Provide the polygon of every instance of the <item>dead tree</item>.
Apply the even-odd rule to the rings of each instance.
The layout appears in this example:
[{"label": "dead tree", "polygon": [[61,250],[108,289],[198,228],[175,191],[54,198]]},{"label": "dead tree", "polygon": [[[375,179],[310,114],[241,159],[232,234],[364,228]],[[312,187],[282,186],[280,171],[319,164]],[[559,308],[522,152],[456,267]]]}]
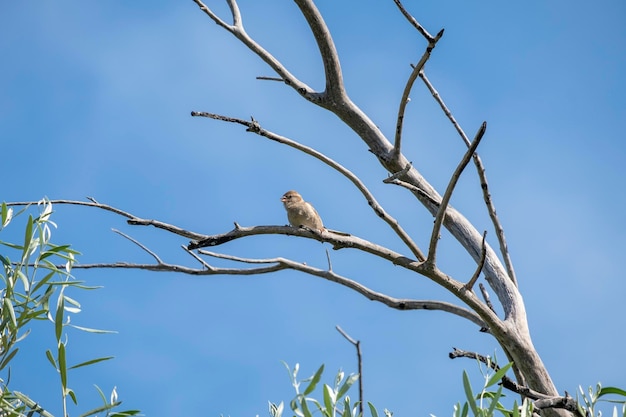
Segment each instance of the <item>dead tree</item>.
[{"label": "dead tree", "polygon": [[[471,141],[457,122],[426,75],[424,67],[444,32],[440,30],[434,37],[405,9],[399,0],[393,0],[403,16],[426,41],[425,51],[413,66],[400,101],[394,138],[387,138],[370,118],[352,101],[346,92],[338,55],[330,31],[312,0],[295,0],[316,41],[324,65],[325,89],[318,92],[296,77],[278,60],[245,32],[237,0],[227,0],[231,15],[227,22],[200,0],[193,0],[212,21],[231,34],[261,59],[276,73],[276,77],[258,77],[284,83],[304,99],[333,113],[354,131],[389,175],[383,182],[405,188],[435,218],[427,248],[420,248],[394,217],[382,206],[359,178],[338,162],[312,148],[263,128],[259,121],[241,119],[213,113],[194,111],[191,115],[242,125],[249,132],[291,147],[321,161],[343,175],[358,189],[377,216],[387,224],[404,244],[404,252],[400,253],[352,234],[340,234],[283,226],[261,226],[243,227],[235,223],[235,228],[222,234],[209,236],[155,220],[145,219],[91,199],[85,202],[58,200],[54,204],[76,204],[95,207],[114,212],[127,218],[130,224],[156,227],[191,240],[183,249],[200,265],[194,268],[166,263],[155,253],[126,235],[156,259],[154,264],[135,264],[127,263],[76,265],[77,268],[138,268],[156,271],[173,271],[197,275],[253,275],[291,269],[332,281],[395,309],[437,309],[463,317],[492,335],[512,362],[517,383],[512,382],[508,385],[520,387],[517,391],[532,399],[543,400],[558,397],[558,392],[531,340],[525,308],[508,251],[503,229],[498,219],[489,190],[484,167],[476,151],[486,131],[486,123],[481,124]],[[333,270],[329,262],[328,269],[322,269],[284,258],[259,259],[243,258],[210,251],[206,249],[237,239],[266,234],[290,235],[330,243],[335,250],[346,248],[359,250],[429,279],[446,289],[458,299],[460,305],[439,301],[395,298],[375,291]],[[442,195],[434,189],[402,152],[404,114],[411,90],[418,78],[424,83],[460,136],[467,149]],[[485,237],[463,215],[449,204],[459,177],[471,161],[474,165],[480,179],[482,196],[496,232],[497,246],[503,263]],[[442,226],[446,228],[476,262],[476,269],[464,280],[447,275],[437,263],[437,249]],[[567,414],[576,410],[571,401],[549,401],[544,414]],[[244,263],[247,267],[235,268],[214,267],[208,260],[212,257]],[[489,291],[495,293],[503,314],[499,316],[489,300]],[[480,284],[478,292],[476,282],[482,273],[490,289]]]}]

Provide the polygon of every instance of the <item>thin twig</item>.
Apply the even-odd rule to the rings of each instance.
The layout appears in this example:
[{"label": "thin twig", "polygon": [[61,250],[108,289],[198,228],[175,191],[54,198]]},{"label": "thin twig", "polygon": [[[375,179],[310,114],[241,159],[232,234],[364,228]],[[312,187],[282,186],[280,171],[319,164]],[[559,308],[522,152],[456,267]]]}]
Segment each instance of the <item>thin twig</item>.
[{"label": "thin twig", "polygon": [[[142,225],[146,226],[150,225],[155,227],[189,239],[196,240],[203,238],[203,235],[186,230],[173,225],[154,220],[147,219],[143,219],[132,214],[109,205],[96,202],[93,198],[88,197],[90,202],[60,199],[56,200],[50,200],[49,203],[54,204],[76,205],[83,206],[94,207],[120,215],[127,218],[127,223],[131,225]],[[32,202],[8,202],[6,206],[27,206],[34,203]]]},{"label": "thin twig", "polygon": [[366,199],[369,205],[379,217],[385,221],[400,238],[419,261],[425,260],[425,256],[407,232],[403,229],[395,218],[388,214],[361,180],[356,175],[339,163],[316,150],[295,141],[262,128],[258,122],[254,120],[250,121],[230,117],[206,112],[192,112],[191,115],[195,117],[204,117],[227,122],[240,124],[247,127],[247,130],[251,132],[296,149],[314,157],[340,173],[354,184]]},{"label": "thin twig", "polygon": [[332,271],[332,264],[330,256],[328,249],[326,249],[326,253],[328,265],[328,270],[331,271]]},{"label": "thin twig", "polygon": [[294,89],[308,100],[314,102],[320,100],[324,95],[316,92],[313,89],[293,75],[283,64],[248,35],[244,28],[236,1],[234,0],[228,0],[228,4],[231,10],[233,21],[233,25],[229,25],[221,19],[207,6],[200,0],[193,0],[205,14],[206,14],[217,24],[232,34],[247,47],[271,67],[285,83]]},{"label": "thin twig", "polygon": [[[491,197],[486,176],[486,172],[481,159],[476,152],[473,158],[478,173],[484,200],[498,239],[500,250],[504,260],[508,275],[512,282],[517,286],[517,281],[516,276],[506,241],[504,230],[500,221],[497,216],[495,206]],[[438,92],[434,87],[423,71],[419,75],[445,114],[457,131],[466,145],[470,147],[470,142],[467,136],[448,108]]]},{"label": "thin twig", "polygon": [[[392,158],[395,159],[401,154],[401,147],[403,124],[406,108],[410,100],[410,96],[414,83],[430,56],[438,41],[444,34],[443,28],[435,37],[430,39],[425,51],[420,59],[413,69],[406,84],[401,98],[397,116],[395,136],[394,147],[392,154]],[[395,0],[398,5],[399,1]]]},{"label": "thin twig", "polygon": [[181,245],[182,249],[185,251],[199,262],[208,270],[213,270],[213,267],[209,264],[203,259],[194,252],[188,249],[185,245]]},{"label": "thin twig", "polygon": [[241,257],[233,255],[224,254],[201,249],[197,251],[200,254],[210,256],[215,258],[222,259],[230,260],[238,262],[254,264],[260,264],[277,263],[276,259],[258,259]]},{"label": "thin twig", "polygon": [[436,263],[436,251],[439,235],[445,214],[448,205],[455,187],[464,169],[467,165],[479,144],[486,130],[486,122],[483,122],[476,135],[472,143],[464,155],[461,161],[455,170],[444,194],[436,216],[430,240],[427,263],[433,267]]},{"label": "thin twig", "polygon": [[481,256],[476,269],[473,275],[469,281],[464,286],[466,290],[471,291],[475,283],[479,277],[484,265],[486,257],[486,243],[485,238],[486,240],[487,231],[484,231],[483,234]]},{"label": "thin twig", "polygon": [[433,38],[426,30],[426,29],[422,27],[412,15],[407,11],[399,0],[394,0],[394,2],[401,12],[407,19],[426,39],[429,43],[432,42]]},{"label": "thin twig", "polygon": [[155,259],[158,264],[163,264],[162,260],[152,251],[135,239],[124,233],[116,229],[112,229],[112,231],[120,235],[134,243],[149,254]]},{"label": "thin twig", "polygon": [[284,79],[280,78],[280,77],[262,76],[257,76],[256,79],[259,80],[264,80],[273,81],[284,82]]},{"label": "thin twig", "polygon": [[363,384],[362,361],[362,355],[360,347],[360,341],[356,340],[351,337],[338,325],[336,325],[336,328],[340,334],[356,347],[357,355],[358,366],[359,382],[359,415],[363,417],[363,406],[364,402],[363,397]]},{"label": "thin twig", "polygon": [[489,293],[487,291],[485,286],[481,283],[479,283],[479,287],[485,303],[492,312],[496,313],[495,309],[490,299]]},{"label": "thin twig", "polygon": [[404,176],[409,172],[412,167],[412,162],[408,162],[403,169],[397,172],[395,172],[384,180],[382,181],[385,183],[389,183],[394,180],[398,179]]},{"label": "thin twig", "polygon": [[434,199],[423,190],[407,182],[396,179],[390,177],[382,181],[385,183],[397,185],[405,188],[409,190],[414,193],[418,194],[422,197],[426,199],[435,207],[439,207],[440,202]]}]

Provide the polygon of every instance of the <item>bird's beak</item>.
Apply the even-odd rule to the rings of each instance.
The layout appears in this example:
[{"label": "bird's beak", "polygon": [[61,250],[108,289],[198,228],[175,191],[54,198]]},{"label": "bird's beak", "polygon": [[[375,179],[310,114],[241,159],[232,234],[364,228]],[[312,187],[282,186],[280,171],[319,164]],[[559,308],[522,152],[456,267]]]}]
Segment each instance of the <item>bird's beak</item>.
[{"label": "bird's beak", "polygon": [[284,196],[280,198],[280,201],[284,203],[284,202],[288,201],[287,200]]}]

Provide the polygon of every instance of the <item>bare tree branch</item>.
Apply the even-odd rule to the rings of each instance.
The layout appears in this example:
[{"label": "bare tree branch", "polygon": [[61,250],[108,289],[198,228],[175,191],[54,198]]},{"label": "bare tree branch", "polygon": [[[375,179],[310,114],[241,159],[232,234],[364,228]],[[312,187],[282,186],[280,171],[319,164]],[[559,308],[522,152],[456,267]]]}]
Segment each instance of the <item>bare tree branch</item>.
[{"label": "bare tree branch", "polygon": [[556,397],[536,400],[533,404],[535,408],[542,410],[551,409],[563,409],[575,414],[578,417],[586,417],[585,414],[581,413],[578,407],[578,402],[572,397],[567,396],[565,397]]},{"label": "bare tree branch", "polygon": [[362,356],[360,346],[360,341],[354,339],[347,334],[341,327],[337,325],[336,328],[341,335],[352,344],[355,346],[357,352],[357,356],[359,379],[359,415],[363,417],[363,406],[364,402],[363,397],[363,385],[362,362]]},{"label": "bare tree branch", "polygon": [[[504,387],[512,391],[523,395],[532,399],[537,399],[552,398],[551,396],[531,390],[530,388],[521,386],[505,375],[502,379],[502,383]],[[453,351],[449,353],[449,358],[453,359],[462,357],[466,358],[475,359],[487,365],[491,368],[496,371],[500,370],[500,366],[490,358],[475,352],[465,351],[457,348],[453,348]]]},{"label": "bare tree branch", "polygon": [[295,0],[295,2],[300,9],[310,28],[317,43],[323,63],[326,82],[325,92],[327,96],[325,98],[333,101],[339,98],[343,99],[345,92],[342,73],[338,55],[330,32],[322,16],[312,0]]},{"label": "bare tree branch", "polygon": [[486,287],[481,283],[479,283],[479,287],[481,291],[481,293],[486,304],[490,309],[492,312],[496,313],[495,309],[490,299],[489,293],[487,291]]},{"label": "bare tree branch", "polygon": [[124,237],[134,243],[154,258],[158,264],[163,264],[162,260],[158,257],[158,255],[136,240],[128,235],[116,229],[112,229],[113,231],[114,232]]},{"label": "bare tree branch", "polygon": [[267,266],[252,268],[227,268],[210,266],[207,264],[203,269],[191,268],[186,266],[171,264],[164,262],[156,264],[141,264],[120,262],[114,263],[74,264],[73,269],[137,269],[161,272],[178,272],[190,275],[202,276],[225,275],[256,275],[270,273],[288,269],[294,270],[331,281],[351,289],[371,300],[379,302],[389,307],[399,310],[435,310],[447,312],[466,319],[482,328],[487,325],[477,314],[472,311],[448,302],[438,301],[396,298],[375,291],[355,281],[330,271],[317,268],[298,262],[281,257],[265,259],[252,259],[216,253],[202,250],[201,253],[212,257],[253,264],[272,264]]},{"label": "bare tree branch", "polygon": [[425,260],[425,256],[406,231],[400,225],[397,220],[387,213],[361,180],[349,170],[342,165],[330,158],[314,149],[287,138],[264,129],[255,120],[249,121],[215,114],[206,112],[191,112],[192,116],[196,117],[199,116],[234,123],[240,124],[247,127],[247,131],[249,131],[277,142],[291,147],[314,157],[340,173],[350,180],[363,195],[378,217],[385,221],[400,238],[419,261]]},{"label": "bare tree branch", "polygon": [[486,251],[485,240],[487,232],[485,231],[484,230],[483,237],[483,244],[482,248],[483,248],[481,255],[481,259],[477,266],[476,270],[471,278],[465,286],[466,289],[471,291],[475,283],[479,277],[483,267],[486,255]]},{"label": "bare tree branch", "polygon": [[405,17],[426,39],[430,44],[434,39],[424,27],[420,25],[416,19],[407,11],[399,0],[394,0],[394,2],[401,12]]},{"label": "bare tree branch", "polygon": [[331,271],[333,270],[332,265],[332,264],[329,251],[326,248],[326,254],[328,265],[328,270]]},{"label": "bare tree branch", "polygon": [[[390,172],[396,172],[405,167],[408,162],[402,154],[392,159],[393,146],[370,118],[344,94],[335,94],[343,88],[336,88],[334,96],[329,94],[309,93],[310,89],[286,71],[277,60],[253,41],[243,31],[234,31],[233,34],[253,52],[270,65],[286,83],[294,88],[305,98],[315,104],[330,110],[349,126],[369,147],[370,151],[376,156],[381,164]],[[503,306],[506,318],[516,322],[521,334],[529,335],[524,307],[519,293],[515,287],[511,287],[502,277],[507,275],[491,247],[487,246],[487,255],[484,268],[485,277],[496,293]],[[465,217],[449,206],[443,223],[453,235],[476,261],[480,260],[481,242],[481,235]],[[314,36],[321,47],[335,57],[322,57],[326,65],[325,70],[333,69],[329,66],[339,62],[333,47],[328,41],[332,41],[323,20],[312,19],[318,12],[309,0],[298,0],[298,5],[304,14],[308,14],[308,21]],[[432,214],[437,212],[437,207],[432,204],[432,200],[437,201],[441,198],[436,191],[422,176],[418,171],[413,168],[401,179],[423,191],[423,193],[414,193]],[[336,77],[341,74],[335,71]],[[520,353],[527,350],[521,348]]]},{"label": "bare tree branch", "polygon": [[[393,308],[402,310],[409,309],[440,310],[464,317],[482,327],[495,327],[503,325],[497,316],[477,299],[472,292],[465,291],[461,283],[444,274],[436,268],[425,268],[423,263],[381,246],[355,236],[330,232],[316,232],[306,229],[287,226],[265,226],[243,227],[235,223],[235,229],[223,234],[208,236],[187,231],[165,223],[140,219],[130,214],[107,205],[94,202],[89,203],[69,200],[51,200],[52,203],[88,206],[114,212],[129,218],[129,224],[144,225],[150,224],[182,236],[192,236],[200,241],[190,243],[186,249],[188,253],[192,249],[209,246],[217,246],[247,236],[269,234],[283,234],[311,238],[332,244],[334,249],[349,248],[357,249],[388,260],[393,264],[423,275],[450,291],[475,311],[468,310],[450,303],[424,300],[398,299],[373,291],[362,285],[332,272],[312,267],[282,258],[275,258],[264,260],[243,258],[203,251],[207,255],[241,262],[262,264],[273,263],[274,265],[257,268],[215,268],[202,260],[203,270],[164,262],[153,264],[141,264],[121,262],[113,263],[77,264],[73,268],[84,269],[106,268],[123,269],[142,269],[163,272],[179,272],[192,275],[251,275],[275,272],[285,269],[292,269],[333,281],[357,291],[371,300],[378,301]],[[7,206],[30,205],[34,202],[8,202]]]},{"label": "bare tree branch", "polygon": [[423,198],[428,200],[430,204],[437,208],[440,206],[440,202],[433,199],[426,192],[415,186],[407,182],[397,179],[392,176],[383,180],[384,183],[392,184],[400,186],[405,188],[411,191],[412,193],[420,195]]},{"label": "bare tree branch", "polygon": [[[434,89],[430,90],[469,148],[451,179],[445,194],[441,196],[401,152],[402,125],[405,117],[406,103],[417,74],[429,85],[422,69],[442,31],[434,38],[405,10],[399,0],[394,0],[402,13],[430,43],[407,83],[398,114],[395,144],[391,143],[372,120],[350,99],[345,91],[339,59],[329,30],[312,0],[295,0],[306,20],[317,43],[324,66],[326,89],[322,92],[316,92],[289,72],[286,67],[246,33],[236,0],[226,0],[231,12],[232,25],[221,19],[200,0],[193,1],[218,25],[231,33],[272,68],[281,80],[310,102],[327,109],[338,117],[360,137],[378,161],[393,177],[386,182],[406,187],[435,217],[427,260],[408,234],[386,213],[359,179],[338,163],[314,150],[262,129],[253,118],[251,122],[208,113],[193,114],[241,124],[249,131],[296,148],[317,158],[350,179],[362,193],[377,215],[385,220],[411,251],[412,258],[354,236],[343,236],[328,232],[316,233],[309,230],[280,226],[235,227],[231,232],[209,236],[190,232],[155,220],[143,219],[98,203],[92,199],[90,203],[61,200],[56,201],[106,209],[126,217],[130,225],[150,225],[193,240],[186,251],[203,266],[196,268],[168,264],[155,257],[157,263],[153,265],[120,263],[108,264],[76,265],[75,268],[137,268],[158,271],[171,271],[197,275],[250,275],[274,272],[286,269],[296,270],[346,286],[368,298],[397,309],[437,309],[464,317],[491,332],[534,390],[554,395],[557,391],[531,341],[524,304],[518,288],[501,227],[489,194],[484,169],[475,151],[484,132],[484,126],[471,144]],[[425,276],[448,290],[466,305],[470,310],[448,303],[395,298],[377,292],[332,271],[330,263],[327,271],[283,258],[250,259],[215,253],[204,250],[195,255],[190,249],[221,244],[240,238],[257,234],[280,234],[298,236],[330,243],[335,249],[354,248],[387,260],[391,263]],[[502,321],[489,303],[481,301],[472,289],[442,272],[436,264],[437,241],[442,226],[446,227],[473,259],[500,301],[504,314]],[[471,157],[478,169],[484,199],[495,227],[506,267],[474,226],[449,204],[455,183]],[[254,265],[249,268],[224,268],[211,266],[201,255]]]},{"label": "bare tree branch", "polygon": [[[513,283],[517,286],[517,281],[512,262],[506,241],[504,230],[496,213],[496,209],[490,194],[486,176],[486,172],[481,159],[476,152],[473,157],[474,161],[479,177],[484,200],[498,239],[501,253],[503,257],[507,270],[509,276]],[[419,75],[443,111],[468,147],[470,146],[470,142],[464,131],[458,123],[446,105],[438,92],[422,70]]]},{"label": "bare tree branch", "polygon": [[[396,126],[394,146],[392,155],[392,159],[396,159],[399,155],[401,151],[401,145],[403,125],[404,118],[406,107],[410,100],[410,94],[415,81],[425,65],[438,41],[443,35],[443,29],[433,38],[428,37],[429,41],[425,51],[417,64],[413,66],[413,70],[409,77],[402,95],[400,102],[397,119]],[[405,12],[401,4],[396,0],[394,0],[399,7]],[[415,22],[420,29],[422,27],[415,21]]]},{"label": "bare tree branch", "polygon": [[330,232],[318,232],[303,228],[297,228],[289,226],[261,226],[243,227],[241,226],[226,233],[202,237],[204,238],[196,242],[192,242],[187,246],[190,250],[221,245],[237,239],[255,235],[278,234],[305,237],[332,244],[334,250],[345,248],[357,249],[374,255],[390,261],[395,264],[403,266],[415,271],[419,270],[423,270],[422,263],[389,249],[353,235],[341,235]]},{"label": "bare tree branch", "polygon": [[214,270],[214,268],[210,265],[203,259],[194,252],[193,251],[188,249],[185,245],[181,245],[181,248],[200,263],[208,270]]},{"label": "bare tree branch", "polygon": [[275,71],[286,84],[292,87],[309,101],[318,101],[323,97],[323,93],[316,93],[313,89],[289,72],[286,67],[271,54],[251,38],[246,32],[243,25],[236,0],[227,0],[233,17],[233,25],[228,25],[222,20],[208,7],[200,0],[193,0],[205,14],[206,14],[217,24],[225,29],[232,34],[264,61]]},{"label": "bare tree branch", "polygon": [[428,253],[428,257],[426,263],[434,266],[436,262],[436,250],[441,228],[451,196],[461,174],[469,162],[480,142],[486,130],[486,122],[483,122],[472,143],[468,149],[454,172],[445,192],[437,213],[432,231]]},{"label": "bare tree branch", "polygon": [[[98,203],[95,199],[88,197],[91,202],[80,201],[59,199],[55,200],[50,200],[50,203],[55,204],[77,205],[82,206],[94,207],[120,215],[127,218],[127,223],[131,225],[149,225],[192,240],[197,240],[201,239],[205,236],[165,223],[156,220],[144,219],[109,205]],[[6,206],[26,206],[32,204],[34,202],[8,202]]]}]

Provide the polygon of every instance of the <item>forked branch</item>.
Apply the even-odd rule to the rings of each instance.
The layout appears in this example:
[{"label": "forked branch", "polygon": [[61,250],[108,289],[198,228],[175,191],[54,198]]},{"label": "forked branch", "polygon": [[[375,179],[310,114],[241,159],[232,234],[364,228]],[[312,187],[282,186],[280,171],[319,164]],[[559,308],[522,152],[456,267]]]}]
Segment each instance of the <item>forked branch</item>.
[{"label": "forked branch", "polygon": [[435,265],[436,261],[436,250],[441,228],[451,196],[460,177],[463,171],[469,162],[477,148],[486,130],[486,122],[483,122],[475,137],[453,174],[449,182],[443,197],[436,216],[430,240],[427,262],[428,264]]},{"label": "forked branch", "polygon": [[[479,154],[475,153],[473,159],[478,173],[484,200],[486,206],[497,236],[500,248],[500,252],[504,260],[507,270],[508,275],[512,282],[517,286],[517,280],[508,248],[502,224],[497,216],[495,206],[491,197],[486,176],[486,172]],[[439,105],[446,116],[457,131],[467,146],[471,145],[467,136],[446,105],[438,91],[434,87],[422,70],[419,75],[430,92]]]},{"label": "forked branch", "polygon": [[227,24],[224,20],[220,19],[213,11],[200,0],[193,0],[205,14],[206,14],[217,24],[232,34],[264,61],[275,71],[286,84],[292,87],[308,100],[313,101],[318,101],[323,95],[316,92],[310,87],[296,77],[279,61],[271,54],[249,36],[245,30],[243,24],[236,0],[226,0],[229,6],[231,11],[233,21],[232,25]]},{"label": "forked branch", "polygon": [[326,83],[325,92],[325,100],[330,99],[335,100],[343,97],[345,93],[343,78],[338,54],[329,30],[321,14],[312,0],[295,0],[310,28],[317,43],[323,63]]}]

